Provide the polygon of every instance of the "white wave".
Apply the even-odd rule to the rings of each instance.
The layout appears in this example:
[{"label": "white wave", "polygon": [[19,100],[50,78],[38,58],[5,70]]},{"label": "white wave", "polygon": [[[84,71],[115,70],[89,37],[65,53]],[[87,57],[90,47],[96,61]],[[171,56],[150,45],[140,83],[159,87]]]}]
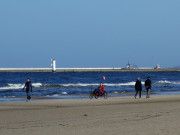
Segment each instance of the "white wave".
[{"label": "white wave", "polygon": [[32,83],[32,86],[35,87],[42,87],[42,83]]},{"label": "white wave", "polygon": [[178,84],[176,85],[180,84],[180,82],[179,81],[175,81],[171,83],[174,84]]},{"label": "white wave", "polygon": [[61,84],[62,86],[67,87],[72,87],[70,86],[74,87],[78,87],[82,86],[80,87],[93,86],[98,86],[100,84],[86,84],[79,83],[75,84]]},{"label": "white wave", "polygon": [[[125,83],[118,83],[112,84],[104,83],[104,86],[131,86],[135,85],[136,82],[129,82]],[[141,82],[143,84],[146,82]]]},{"label": "white wave", "polygon": [[67,92],[61,92],[61,94],[66,95],[67,95]]},{"label": "white wave", "polygon": [[15,98],[17,96],[2,96],[5,98]]},{"label": "white wave", "polygon": [[[81,83],[76,83],[78,84],[61,84],[61,86],[68,87],[81,87],[94,86],[99,86],[100,84],[99,83],[87,84],[83,83],[85,84]],[[128,82],[126,83],[105,83],[102,85],[107,86],[126,86],[135,85],[136,82]],[[144,84],[144,82],[141,83]]]},{"label": "white wave", "polygon": [[158,84],[172,84],[176,85],[180,84],[180,81],[172,81],[162,80],[155,83]]},{"label": "white wave", "polygon": [[60,96],[57,94],[53,94],[55,95],[51,95],[55,97]]},{"label": "white wave", "polygon": [[135,85],[135,82],[128,82],[126,83],[117,83],[113,84],[112,82],[112,84],[108,83],[104,83],[104,86],[124,86]]},{"label": "white wave", "polygon": [[164,84],[171,83],[171,82],[166,80],[162,80],[155,83],[160,84]]},{"label": "white wave", "polygon": [[[26,85],[24,84],[6,84],[8,85],[4,87],[0,87],[0,90],[13,89],[21,89]],[[40,87],[43,85],[40,83],[32,83],[32,86],[35,87]]]},{"label": "white wave", "polygon": [[8,85],[4,87],[0,87],[0,90],[13,89],[22,89],[24,86],[24,84],[6,84]]}]

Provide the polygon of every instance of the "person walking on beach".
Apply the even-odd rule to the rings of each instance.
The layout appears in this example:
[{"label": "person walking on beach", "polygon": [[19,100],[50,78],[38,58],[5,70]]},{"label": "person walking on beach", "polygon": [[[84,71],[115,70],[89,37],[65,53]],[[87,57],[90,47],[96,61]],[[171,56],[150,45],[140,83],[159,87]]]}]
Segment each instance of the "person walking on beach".
[{"label": "person walking on beach", "polygon": [[151,78],[149,76],[145,82],[145,87],[147,91],[147,93],[146,98],[150,98],[150,94],[151,86]]},{"label": "person walking on beach", "polygon": [[30,92],[32,92],[32,84],[30,78],[28,78],[26,83],[25,84],[24,88],[22,89],[24,90],[25,87],[26,88],[27,100],[26,99],[27,102],[31,99]]},{"label": "person walking on beach", "polygon": [[134,98],[135,96],[135,100],[137,95],[139,92],[139,98],[141,98],[142,85],[141,82],[140,78],[141,77],[137,78],[137,80],[135,84],[135,88],[136,92]]}]

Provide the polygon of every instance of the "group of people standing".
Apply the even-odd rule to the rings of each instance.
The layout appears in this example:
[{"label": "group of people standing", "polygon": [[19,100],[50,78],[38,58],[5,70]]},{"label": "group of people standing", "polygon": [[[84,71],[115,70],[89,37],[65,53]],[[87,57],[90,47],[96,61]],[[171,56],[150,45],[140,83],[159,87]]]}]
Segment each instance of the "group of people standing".
[{"label": "group of people standing", "polygon": [[[142,84],[140,78],[141,77],[137,78],[137,80],[135,84],[135,88],[136,92],[134,98],[135,96],[135,100],[136,99],[138,92],[139,94],[139,98],[141,98]],[[146,98],[150,98],[151,82],[151,78],[149,76],[145,82],[145,86],[147,94],[146,93]]]},{"label": "group of people standing", "polygon": [[[27,100],[25,101],[29,101],[31,99],[30,92],[32,92],[32,84],[30,78],[28,78],[26,83],[25,84],[25,85],[23,89],[26,88]],[[139,94],[139,98],[141,98],[142,86],[142,85],[140,77],[138,78],[137,79],[137,80],[135,84],[135,88],[136,92],[134,98],[135,96],[135,100],[136,99],[138,92]],[[149,76],[145,82],[145,87],[147,92],[146,97],[146,98],[150,98],[151,83],[151,79]],[[101,82],[99,87],[97,88],[99,89],[95,89],[99,94],[104,93],[105,89],[102,82]]]}]

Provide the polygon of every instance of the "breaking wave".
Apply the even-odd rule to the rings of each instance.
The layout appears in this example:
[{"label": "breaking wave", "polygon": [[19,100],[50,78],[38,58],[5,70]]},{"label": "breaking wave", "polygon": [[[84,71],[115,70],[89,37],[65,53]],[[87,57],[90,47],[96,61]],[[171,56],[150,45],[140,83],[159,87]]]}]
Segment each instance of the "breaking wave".
[{"label": "breaking wave", "polygon": [[86,84],[78,83],[76,84],[48,84],[43,86],[46,87],[82,87],[93,86],[97,86],[100,84]]},{"label": "breaking wave", "polygon": [[180,84],[180,81],[172,81],[162,80],[155,83],[158,84],[172,84],[176,85]]},{"label": "breaking wave", "polygon": [[[90,84],[86,83],[76,83],[72,84],[74,83],[64,84],[47,84],[43,85],[42,83],[32,83],[32,86],[36,88],[39,87],[86,87],[95,86],[99,86],[99,83],[94,83]],[[105,83],[102,85],[112,87],[124,86],[128,86],[135,85],[135,82],[128,82],[126,83]],[[2,87],[0,87],[0,90],[13,89],[22,89],[24,86],[24,84],[7,84],[6,86]]]},{"label": "breaking wave", "polygon": [[[53,85],[55,84],[49,85],[44,85],[44,87],[82,87],[95,86],[99,86],[99,83],[85,84],[87,83],[78,83],[76,84],[57,84]],[[129,82],[125,83],[105,83],[102,85],[107,86],[113,86],[111,87],[116,86],[124,86],[135,85],[135,82]]]},{"label": "breaking wave", "polygon": [[[33,87],[37,88],[40,87],[84,87],[99,86],[99,83],[77,83],[61,84],[47,84],[43,85],[42,83],[32,83]],[[118,83],[106,83],[102,84],[105,86],[112,87],[129,86],[134,86],[135,84],[135,83],[133,80],[132,82]],[[0,90],[17,89],[22,89],[24,86],[24,84],[7,84],[6,86],[2,87],[0,87]],[[160,80],[162,81],[158,81],[153,84],[167,84],[180,85],[180,81],[174,81]],[[142,82],[143,85],[146,82]]]},{"label": "breaking wave", "polygon": [[[0,87],[0,90],[13,89],[22,89],[23,88],[25,84],[7,84],[6,86],[2,87]],[[35,87],[40,87],[43,85],[40,83],[32,83],[32,86]]]}]

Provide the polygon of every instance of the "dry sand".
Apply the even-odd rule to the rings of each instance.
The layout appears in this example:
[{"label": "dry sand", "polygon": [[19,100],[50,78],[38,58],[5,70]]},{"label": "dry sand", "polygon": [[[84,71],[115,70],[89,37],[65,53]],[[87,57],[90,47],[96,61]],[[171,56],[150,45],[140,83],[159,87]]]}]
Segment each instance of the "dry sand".
[{"label": "dry sand", "polygon": [[0,103],[0,135],[180,135],[180,95],[170,95],[168,96],[153,96],[149,99],[141,98],[143,99],[134,99],[131,97],[121,97],[105,99],[102,98],[98,99],[73,99],[45,100],[25,102],[16,102]]}]

